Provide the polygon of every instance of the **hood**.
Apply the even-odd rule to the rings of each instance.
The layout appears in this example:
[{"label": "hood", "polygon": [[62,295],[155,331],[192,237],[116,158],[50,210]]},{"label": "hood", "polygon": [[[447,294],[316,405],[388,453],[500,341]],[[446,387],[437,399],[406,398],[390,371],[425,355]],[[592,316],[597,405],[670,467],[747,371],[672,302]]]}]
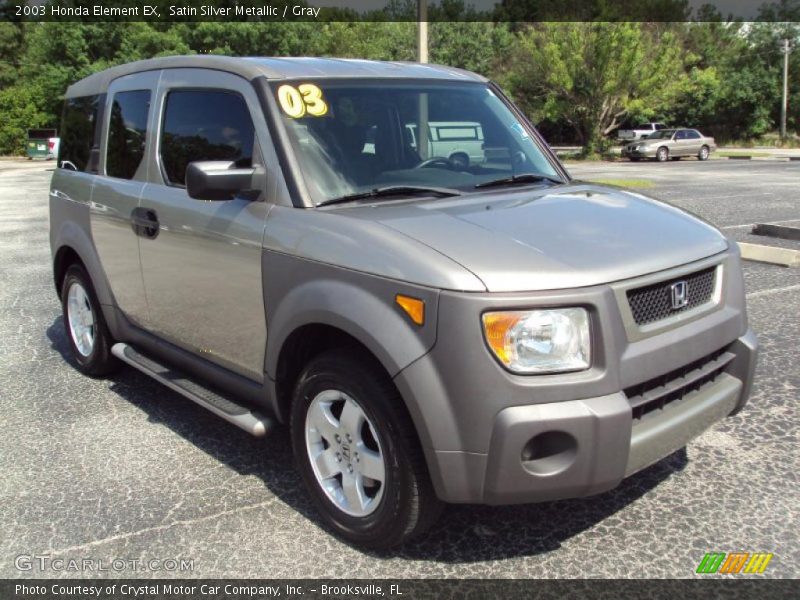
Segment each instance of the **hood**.
[{"label": "hood", "polygon": [[377,222],[434,249],[458,263],[481,279],[490,292],[547,290],[580,287],[612,282],[666,269],[701,259],[726,250],[728,246],[725,237],[711,225],[674,207],[636,193],[610,187],[576,183],[542,190],[528,190],[417,202],[363,206],[348,210],[349,215]]}]

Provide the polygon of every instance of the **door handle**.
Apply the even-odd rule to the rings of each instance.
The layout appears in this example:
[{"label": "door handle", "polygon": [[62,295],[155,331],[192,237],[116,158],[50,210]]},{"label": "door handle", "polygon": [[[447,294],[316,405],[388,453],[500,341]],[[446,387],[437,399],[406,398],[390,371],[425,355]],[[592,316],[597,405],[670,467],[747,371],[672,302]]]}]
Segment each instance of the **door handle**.
[{"label": "door handle", "polygon": [[154,210],[141,207],[137,207],[132,211],[131,218],[131,222],[133,230],[136,235],[150,239],[155,239],[158,235],[160,230],[160,226],[156,212]]}]

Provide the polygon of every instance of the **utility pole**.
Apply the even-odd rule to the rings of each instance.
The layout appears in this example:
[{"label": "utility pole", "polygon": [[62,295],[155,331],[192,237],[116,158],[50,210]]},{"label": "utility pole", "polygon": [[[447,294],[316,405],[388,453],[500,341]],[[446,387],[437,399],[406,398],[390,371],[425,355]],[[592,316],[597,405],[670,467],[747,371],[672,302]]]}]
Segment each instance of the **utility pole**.
[{"label": "utility pole", "polygon": [[428,63],[428,33],[427,10],[427,0],[418,0],[418,61],[421,63]]},{"label": "utility pole", "polygon": [[788,38],[784,38],[782,51],[784,55],[783,74],[783,93],[781,109],[781,114],[780,133],[781,139],[786,139],[787,133],[786,129],[787,123],[788,95],[788,71],[790,47]]},{"label": "utility pole", "polygon": [[[429,106],[427,93],[420,93],[418,101],[418,113],[419,119],[417,133],[417,139],[416,150],[422,160],[429,158]],[[421,63],[428,63],[428,34],[427,11],[427,0],[418,0],[418,61]]]}]

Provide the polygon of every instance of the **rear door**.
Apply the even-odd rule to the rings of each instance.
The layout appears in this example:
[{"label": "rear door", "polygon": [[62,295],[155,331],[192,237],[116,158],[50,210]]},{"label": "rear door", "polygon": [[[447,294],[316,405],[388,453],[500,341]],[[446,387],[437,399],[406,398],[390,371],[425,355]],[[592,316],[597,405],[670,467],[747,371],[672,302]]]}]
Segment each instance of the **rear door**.
[{"label": "rear door", "polygon": [[676,156],[685,156],[690,154],[690,142],[687,135],[687,130],[678,130],[674,136],[674,142],[671,151],[671,155]]},{"label": "rear door", "polygon": [[126,76],[112,82],[106,94],[102,136],[100,145],[98,174],[93,190],[90,216],[93,239],[104,270],[118,306],[133,323],[142,324],[147,319],[147,307],[139,260],[139,239],[134,232],[133,221],[137,215],[140,198],[147,184],[148,166],[145,157],[152,137],[148,122],[158,80],[159,72],[153,71]]},{"label": "rear door", "polygon": [[[252,84],[235,75],[200,69],[165,69],[154,104],[157,131],[149,184],[139,206],[157,224],[151,235],[140,236],[140,254],[149,310],[148,329],[172,343],[252,379],[262,381],[266,331],[261,270],[262,240],[266,217],[273,204],[267,193],[224,201],[203,201],[189,198],[184,185],[186,165],[194,160],[234,160],[238,166],[256,166],[261,189],[265,191],[268,180],[273,184],[278,163]],[[271,169],[265,169],[263,153],[266,149]]]},{"label": "rear door", "polygon": [[687,154],[694,155],[698,154],[703,143],[702,137],[698,131],[694,130],[686,130],[687,138]]}]

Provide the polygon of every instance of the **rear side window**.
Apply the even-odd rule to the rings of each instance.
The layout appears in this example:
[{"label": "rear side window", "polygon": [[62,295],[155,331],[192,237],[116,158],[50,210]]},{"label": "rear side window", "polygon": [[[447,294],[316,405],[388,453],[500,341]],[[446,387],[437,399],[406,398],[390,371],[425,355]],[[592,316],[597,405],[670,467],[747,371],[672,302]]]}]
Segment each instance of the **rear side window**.
[{"label": "rear side window", "polygon": [[210,90],[181,90],[169,92],[166,101],[160,151],[165,177],[168,183],[175,185],[184,185],[186,167],[190,162],[208,160],[234,161],[239,167],[251,167],[254,141],[254,127],[244,98],[234,92]]},{"label": "rear side window", "polygon": [[690,130],[686,132],[687,139],[700,139],[701,135],[695,130]]},{"label": "rear side window", "polygon": [[81,171],[96,170],[97,164],[90,165],[91,151],[95,141],[95,126],[98,121],[98,111],[104,96],[93,95],[73,98],[68,98],[65,102],[62,116],[61,135],[58,162],[58,167],[71,170]]},{"label": "rear side window", "polygon": [[145,149],[147,118],[151,94],[149,90],[137,90],[116,93],[114,97],[110,115],[106,161],[106,174],[110,176],[125,179],[133,178],[143,158]]}]

